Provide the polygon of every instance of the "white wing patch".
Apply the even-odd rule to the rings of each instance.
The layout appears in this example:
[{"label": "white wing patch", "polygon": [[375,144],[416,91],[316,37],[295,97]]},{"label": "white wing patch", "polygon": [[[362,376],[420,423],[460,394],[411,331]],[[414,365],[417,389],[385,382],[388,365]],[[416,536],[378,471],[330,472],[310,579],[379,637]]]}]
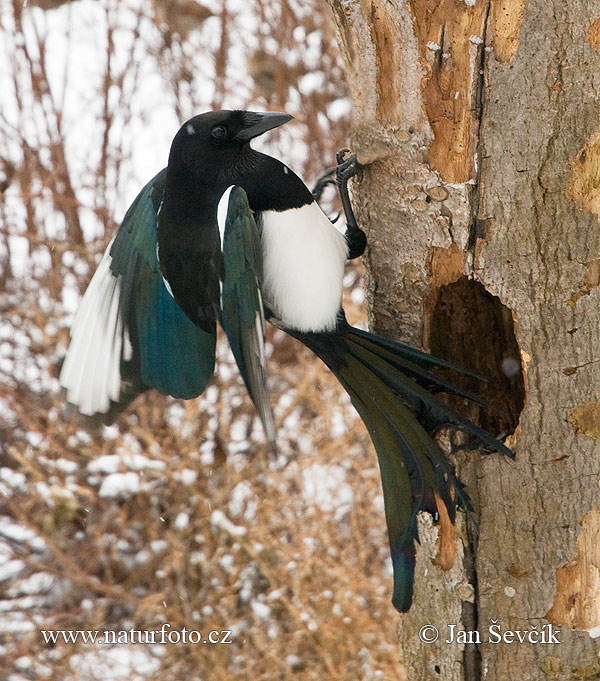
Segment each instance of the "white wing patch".
[{"label": "white wing patch", "polygon": [[132,353],[131,342],[127,333],[123,334],[123,324],[120,313],[120,279],[114,276],[110,269],[111,258],[109,252],[112,245],[111,241],[82,299],[70,332],[71,340],[60,376],[60,384],[66,388],[68,401],[76,405],[81,413],[87,415],[108,411],[111,400],[119,401],[121,383],[120,366],[122,353],[125,359],[130,358]]},{"label": "white wing patch", "polygon": [[341,304],[344,268],[347,257],[347,244],[344,236],[335,228],[316,202],[299,208],[283,211],[266,211],[261,214],[264,277],[263,290],[265,301],[284,324],[300,331],[329,331],[335,328],[337,314]]},{"label": "white wing patch", "polygon": [[[174,297],[170,284],[162,274],[162,271],[161,273],[161,277],[164,285],[170,296],[174,299]],[[156,258],[157,262],[160,262],[159,253],[159,248],[158,243],[157,241],[156,248]],[[159,211],[160,213],[160,208]]]},{"label": "white wing patch", "polygon": [[[221,250],[223,250],[224,237],[229,205],[230,194],[235,185],[232,185],[226,189],[218,203],[217,210],[217,222],[220,236]],[[222,297],[223,287],[223,282],[219,279],[220,293]]]},{"label": "white wing patch", "polygon": [[229,205],[229,200],[231,192],[235,185],[232,185],[226,189],[218,203],[217,212],[217,220],[221,242],[221,250],[223,247],[225,228]]}]

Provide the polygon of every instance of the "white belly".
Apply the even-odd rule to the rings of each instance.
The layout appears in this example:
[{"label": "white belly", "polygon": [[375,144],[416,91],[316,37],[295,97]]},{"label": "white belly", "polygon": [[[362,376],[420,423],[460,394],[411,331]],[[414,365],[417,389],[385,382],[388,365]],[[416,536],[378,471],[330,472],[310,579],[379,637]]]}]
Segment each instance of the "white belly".
[{"label": "white belly", "polygon": [[333,330],[341,303],[344,268],[347,257],[347,245],[344,237],[332,224],[316,203],[282,212],[268,211],[262,212],[262,243],[264,272],[263,293],[265,301],[280,320],[287,326],[304,332]]}]

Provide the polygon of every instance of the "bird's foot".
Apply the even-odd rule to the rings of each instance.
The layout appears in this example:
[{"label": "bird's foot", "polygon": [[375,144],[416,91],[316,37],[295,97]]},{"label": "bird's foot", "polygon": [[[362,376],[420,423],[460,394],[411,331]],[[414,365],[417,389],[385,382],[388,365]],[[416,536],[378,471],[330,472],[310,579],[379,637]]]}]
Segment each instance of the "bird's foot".
[{"label": "bird's foot", "polygon": [[339,188],[346,187],[349,180],[353,177],[358,177],[360,182],[363,177],[363,170],[364,166],[358,162],[356,153],[346,158],[346,154],[349,153],[349,149],[342,149],[336,153],[336,166],[325,172],[317,181],[311,191],[312,194],[316,201],[320,200],[325,189],[328,185],[333,185]]},{"label": "bird's foot", "polygon": [[[317,202],[321,199],[323,192],[328,185],[335,185],[339,190],[347,226],[345,235],[348,246],[348,259],[353,259],[363,254],[367,245],[365,233],[358,227],[351,205],[348,188],[348,182],[353,177],[357,177],[360,181],[363,176],[363,165],[358,162],[356,154],[352,154],[346,158],[349,149],[344,149],[336,153],[336,167],[329,170],[317,181],[312,190],[312,195]],[[336,222],[340,215],[331,221]]]},{"label": "bird's foot", "polygon": [[349,153],[349,149],[342,149],[336,153],[336,160],[337,166],[335,171],[336,175],[336,182],[339,187],[345,186],[352,177],[357,177],[358,181],[362,181],[364,166],[359,162],[355,153],[347,157],[346,154]]}]

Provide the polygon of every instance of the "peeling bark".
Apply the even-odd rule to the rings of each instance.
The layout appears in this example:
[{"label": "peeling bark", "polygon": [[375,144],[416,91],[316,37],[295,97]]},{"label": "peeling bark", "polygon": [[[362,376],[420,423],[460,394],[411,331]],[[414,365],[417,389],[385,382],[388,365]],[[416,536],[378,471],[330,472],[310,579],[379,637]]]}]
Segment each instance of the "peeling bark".
[{"label": "peeling bark", "polygon": [[473,71],[478,68],[478,54],[484,41],[485,22],[488,12],[488,6],[484,1],[469,5],[450,0],[412,0],[411,4],[415,19],[415,29],[418,37],[420,60],[425,72],[422,84],[422,97],[427,116],[434,133],[434,139],[429,149],[429,166],[438,171],[444,181],[452,183],[465,182],[475,176],[475,168],[478,121],[472,114],[475,93],[473,87],[477,74]]},{"label": "peeling bark", "polygon": [[546,618],[554,624],[567,626],[572,629],[591,631],[595,635],[600,632],[599,626],[600,618],[600,600],[597,595],[600,591],[600,528],[600,509],[594,507],[581,522],[582,530],[577,539],[578,554],[572,562],[557,570],[556,579],[557,585],[555,599],[551,610],[547,613]]},{"label": "peeling bark", "polygon": [[519,35],[521,24],[523,19],[526,0],[499,0],[491,3],[491,26],[493,39],[494,58],[499,63],[506,63],[511,61],[517,52],[519,41]]},{"label": "peeling bark", "polygon": [[[599,518],[597,407],[600,382],[600,299],[598,267],[600,260],[600,129],[600,11],[593,0],[331,0],[355,102],[351,144],[367,167],[362,184],[353,186],[357,214],[368,235],[367,270],[370,322],[381,333],[413,343],[446,347],[467,367],[472,354],[448,328],[442,344],[432,321],[440,291],[470,278],[499,299],[509,315],[483,331],[474,317],[475,342],[483,347],[507,325],[514,328],[524,380],[525,406],[509,443],[516,450],[516,463],[476,453],[459,456],[458,468],[479,513],[479,540],[463,532],[454,545],[445,523],[438,529],[423,519],[413,609],[400,619],[400,653],[410,679],[450,681],[599,678],[598,643],[587,632],[600,625],[598,568]],[[453,623],[485,632],[493,617],[506,630],[561,623],[561,645],[420,643],[417,633],[423,625],[433,623],[443,632]],[[448,567],[455,548],[458,557],[449,571],[441,570],[434,561]]]},{"label": "peeling bark", "polygon": [[587,402],[587,403],[579,405],[573,409],[569,415],[568,421],[575,433],[580,433],[590,438],[596,439],[600,439],[600,402]]}]

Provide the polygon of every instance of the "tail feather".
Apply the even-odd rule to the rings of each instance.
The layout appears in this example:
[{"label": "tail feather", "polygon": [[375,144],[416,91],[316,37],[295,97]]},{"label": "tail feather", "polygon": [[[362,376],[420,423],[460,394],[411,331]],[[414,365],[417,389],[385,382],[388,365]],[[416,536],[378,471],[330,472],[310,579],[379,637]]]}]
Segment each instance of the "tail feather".
[{"label": "tail feather", "polygon": [[389,340],[385,345],[378,341],[386,341],[378,337],[366,338],[362,335],[354,334],[352,328],[347,337],[348,342],[376,353],[379,358],[387,362],[396,368],[404,375],[412,378],[421,386],[430,391],[441,392],[446,392],[458,395],[487,408],[493,408],[487,402],[474,393],[467,391],[432,373],[429,369],[425,369],[420,365],[405,357],[404,352],[405,346],[398,344],[398,349],[402,352],[395,352],[388,347]]},{"label": "tail feather", "polygon": [[451,392],[485,405],[479,398],[432,374],[428,369],[436,366],[453,369],[464,375],[477,376],[407,346],[390,341],[346,325],[342,318],[337,333],[301,333],[289,331],[325,362],[341,383],[366,426],[376,449],[381,473],[386,518],[394,575],[393,605],[401,612],[407,611],[412,603],[415,557],[415,543],[418,539],[417,514],[421,511],[437,513],[436,494],[442,500],[453,523],[458,509],[473,510],[470,501],[452,466],[430,433],[440,427],[451,424],[463,430],[491,449],[513,457],[511,450],[432,394],[430,390]]},{"label": "tail feather", "polygon": [[394,573],[394,591],[392,600],[395,607],[401,611],[407,611],[411,604],[415,554],[415,541],[418,541],[417,514],[421,511],[436,513],[435,492],[441,497],[453,521],[455,517],[457,504],[470,509],[470,503],[454,475],[452,468],[435,442],[420,425],[414,414],[378,376],[358,358],[350,355],[345,366],[335,371],[366,426],[375,445],[381,472],[387,526]]},{"label": "tail feather", "polygon": [[[382,480],[386,521],[394,578],[392,602],[399,611],[406,612],[410,607],[412,599],[415,559],[415,540],[418,540],[417,521],[417,513],[425,494],[425,486],[422,473],[409,445],[398,430],[393,428],[381,411],[361,399],[355,391],[346,382],[341,381],[368,430],[377,451]],[[393,455],[398,448],[401,453],[401,457]]]},{"label": "tail feather", "polygon": [[[510,458],[514,458],[514,454],[509,448],[444,402],[440,400],[415,381],[413,371],[403,369],[401,364],[389,359],[385,347],[383,353],[379,351],[379,337],[373,336],[370,349],[363,343],[355,343],[351,333],[347,337],[347,345],[350,353],[356,357],[387,385],[409,403],[416,412],[422,425],[426,425],[429,431],[451,424],[466,432],[490,449],[504,454]],[[467,398],[486,407],[485,402],[462,390],[448,384],[451,387],[447,391]]]},{"label": "tail feather", "polygon": [[419,366],[426,367],[431,367],[433,366],[454,371],[458,374],[476,379],[482,382],[486,383],[487,379],[478,374],[438,358],[412,347],[399,342],[384,338],[363,330],[347,325],[347,332],[355,338],[361,338],[371,342],[376,342],[380,348],[385,348],[389,350],[398,357],[402,357]]}]

